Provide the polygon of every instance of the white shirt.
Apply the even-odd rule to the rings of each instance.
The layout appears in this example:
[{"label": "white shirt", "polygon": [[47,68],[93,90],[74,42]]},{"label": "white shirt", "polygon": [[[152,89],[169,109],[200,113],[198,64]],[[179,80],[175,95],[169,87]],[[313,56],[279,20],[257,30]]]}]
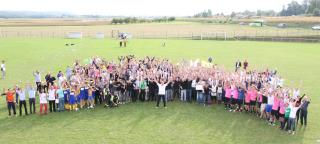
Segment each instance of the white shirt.
[{"label": "white shirt", "polygon": [[290,106],[291,110],[289,116],[289,118],[296,118],[296,114],[299,108],[300,107],[296,107]]},{"label": "white shirt", "polygon": [[165,91],[167,84],[157,84],[159,89],[158,94],[161,95],[165,95]]},{"label": "white shirt", "polygon": [[49,94],[48,100],[55,100],[55,90],[53,89],[52,91],[50,88],[48,92]]},{"label": "white shirt", "polygon": [[6,71],[5,64],[1,64],[1,69],[4,71]]},{"label": "white shirt", "polygon": [[47,94],[45,93],[41,93],[40,96],[40,103],[42,104],[46,104],[47,102]]},{"label": "white shirt", "polygon": [[38,74],[39,73],[34,73],[35,81],[36,82],[41,82],[41,77],[40,73]]},{"label": "white shirt", "polygon": [[269,105],[273,105],[274,103],[274,97],[269,95],[267,101],[268,106]]},{"label": "white shirt", "polygon": [[29,96],[29,98],[35,98],[36,91],[34,89],[30,89],[28,92]]},{"label": "white shirt", "polygon": [[21,90],[17,93],[19,94],[19,99],[20,101],[24,101],[26,98],[25,94],[25,90]]}]

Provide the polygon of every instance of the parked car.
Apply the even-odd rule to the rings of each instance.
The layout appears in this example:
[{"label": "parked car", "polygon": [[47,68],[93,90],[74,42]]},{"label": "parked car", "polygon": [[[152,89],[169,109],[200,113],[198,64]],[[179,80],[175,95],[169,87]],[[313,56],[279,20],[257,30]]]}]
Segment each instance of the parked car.
[{"label": "parked car", "polygon": [[317,26],[313,26],[312,29],[315,30],[320,30],[320,25],[315,25]]}]

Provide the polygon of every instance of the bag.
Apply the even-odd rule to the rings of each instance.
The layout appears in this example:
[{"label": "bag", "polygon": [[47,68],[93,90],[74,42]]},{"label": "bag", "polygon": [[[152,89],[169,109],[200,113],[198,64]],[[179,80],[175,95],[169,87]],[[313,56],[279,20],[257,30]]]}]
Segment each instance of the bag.
[{"label": "bag", "polygon": [[59,103],[59,99],[55,99],[55,103],[58,104]]}]

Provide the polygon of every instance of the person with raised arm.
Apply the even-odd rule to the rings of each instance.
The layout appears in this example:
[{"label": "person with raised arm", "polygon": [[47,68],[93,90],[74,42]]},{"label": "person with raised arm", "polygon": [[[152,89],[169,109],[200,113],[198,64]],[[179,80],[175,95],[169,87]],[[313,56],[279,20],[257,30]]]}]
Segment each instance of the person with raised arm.
[{"label": "person with raised arm", "polygon": [[168,108],[166,107],[165,92],[166,86],[168,85],[171,80],[168,80],[167,83],[166,82],[165,84],[163,79],[160,79],[160,83],[159,83],[156,81],[155,81],[158,87],[158,96],[156,108],[159,108],[160,99],[162,99],[164,106],[164,108]]},{"label": "person with raised arm", "polygon": [[0,95],[6,95],[7,106],[9,114],[8,116],[10,117],[11,115],[11,108],[15,117],[16,116],[16,112],[14,99],[15,93],[16,93],[14,89],[12,89],[8,88],[6,91],[4,87],[3,89],[3,93]]}]

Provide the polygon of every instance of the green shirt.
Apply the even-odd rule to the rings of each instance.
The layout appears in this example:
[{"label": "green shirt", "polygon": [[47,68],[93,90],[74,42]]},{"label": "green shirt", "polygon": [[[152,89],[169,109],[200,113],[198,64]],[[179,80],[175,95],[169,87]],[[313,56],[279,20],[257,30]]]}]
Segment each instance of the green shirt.
[{"label": "green shirt", "polygon": [[285,109],[285,118],[289,118],[290,113],[291,109],[292,108],[288,107]]},{"label": "green shirt", "polygon": [[55,92],[58,94],[58,98],[64,98],[64,94],[62,89],[59,89]]},{"label": "green shirt", "polygon": [[140,84],[139,88],[144,90],[145,88],[146,90],[146,81],[144,80],[143,79],[140,83]]}]

